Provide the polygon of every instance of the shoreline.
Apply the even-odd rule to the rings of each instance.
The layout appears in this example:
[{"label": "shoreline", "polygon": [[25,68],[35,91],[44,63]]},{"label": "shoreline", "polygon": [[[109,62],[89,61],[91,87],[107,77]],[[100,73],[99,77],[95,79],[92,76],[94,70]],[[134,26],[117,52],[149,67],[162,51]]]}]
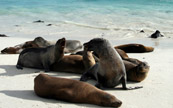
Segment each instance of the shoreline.
[{"label": "shoreline", "polygon": [[[111,40],[112,45],[116,45],[132,43],[138,43],[143,44],[147,46],[152,46],[155,48],[154,52],[146,53],[128,53],[129,57],[136,58],[142,61],[148,62],[150,66],[150,70],[145,80],[139,83],[128,83],[127,86],[129,87],[140,86],[144,87],[141,89],[125,91],[123,90],[104,90],[109,93],[115,96],[123,102],[121,108],[147,108],[151,107],[156,108],[161,108],[163,107],[168,108],[172,108],[173,104],[172,99],[173,95],[172,91],[173,91],[172,77],[173,75],[171,67],[173,66],[173,61],[172,63],[173,57],[172,55],[173,51],[173,39],[161,38],[156,39],[146,38],[127,38],[129,39]],[[34,77],[40,73],[37,73],[42,71],[35,69],[24,68],[23,70],[17,70],[15,66],[18,58],[18,54],[0,54],[0,83],[1,81],[0,90],[0,108],[10,108],[14,107],[19,108],[22,106],[25,106],[25,108],[41,108],[39,107],[48,108],[46,107],[53,108],[69,108],[67,107],[76,108],[89,108],[91,107],[100,108],[100,106],[87,104],[70,103],[58,100],[48,99],[41,98],[35,95],[33,88],[34,83],[33,81]],[[1,42],[0,50],[9,46],[13,46],[33,39],[28,38],[7,37],[0,37],[0,44]],[[50,72],[46,73],[53,76],[60,77],[69,78],[77,80],[81,77],[77,74],[64,73],[58,72]],[[92,84],[96,82],[93,81],[87,81]],[[121,85],[117,86],[121,88]]]}]

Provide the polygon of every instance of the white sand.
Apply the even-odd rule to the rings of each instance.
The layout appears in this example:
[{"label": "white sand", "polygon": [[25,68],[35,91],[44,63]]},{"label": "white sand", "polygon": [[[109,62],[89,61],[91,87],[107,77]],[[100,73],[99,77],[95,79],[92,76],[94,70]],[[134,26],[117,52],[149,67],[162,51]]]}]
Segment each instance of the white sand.
[{"label": "white sand", "polygon": [[[173,85],[172,81],[173,73],[172,69],[173,67],[173,39],[159,39],[155,40],[144,38],[141,39],[118,40],[114,45],[126,43],[132,43],[136,42],[155,47],[155,51],[150,53],[134,54],[129,54],[130,57],[136,58],[143,61],[147,61],[150,66],[150,70],[147,78],[143,82],[139,83],[128,83],[128,86],[143,86],[143,88],[141,89],[127,91],[123,90],[105,90],[115,96],[123,102],[121,108],[173,108],[173,103],[172,99],[173,95]],[[71,108],[85,108],[96,107],[100,108],[101,107],[96,105],[82,104],[77,104],[71,103],[55,100],[41,98],[35,95],[33,88],[34,84],[33,80],[38,73],[34,73],[40,71],[38,70],[25,68],[22,70],[17,70],[15,67],[18,58],[18,54],[8,55],[2,55],[1,53],[0,58],[0,108]],[[13,46],[17,44],[22,43],[29,39],[17,38],[13,38],[9,37],[7,38],[0,38],[0,49],[1,51],[4,47]],[[78,79],[81,75],[62,73],[55,73],[51,72],[47,74],[59,77],[65,77],[67,78]]]}]

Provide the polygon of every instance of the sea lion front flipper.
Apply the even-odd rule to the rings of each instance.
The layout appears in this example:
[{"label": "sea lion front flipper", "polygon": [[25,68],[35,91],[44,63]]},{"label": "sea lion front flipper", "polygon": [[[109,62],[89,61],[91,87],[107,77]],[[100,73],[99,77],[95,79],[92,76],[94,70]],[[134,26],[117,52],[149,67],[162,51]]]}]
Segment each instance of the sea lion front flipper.
[{"label": "sea lion front flipper", "polygon": [[123,88],[125,90],[132,90],[136,89],[143,88],[143,86],[132,87],[128,87],[126,86],[127,82],[126,77],[124,75],[121,79]]},{"label": "sea lion front flipper", "polygon": [[18,69],[21,69],[22,71],[23,67],[19,65],[16,65],[17,70]]},{"label": "sea lion front flipper", "polygon": [[97,63],[85,72],[83,73],[80,79],[80,81],[87,81],[89,78],[90,77],[93,79],[98,80],[97,73],[98,67],[98,63]]},{"label": "sea lion front flipper", "polygon": [[50,67],[49,63],[43,62],[43,66],[45,70],[45,72],[49,72],[50,71]]}]

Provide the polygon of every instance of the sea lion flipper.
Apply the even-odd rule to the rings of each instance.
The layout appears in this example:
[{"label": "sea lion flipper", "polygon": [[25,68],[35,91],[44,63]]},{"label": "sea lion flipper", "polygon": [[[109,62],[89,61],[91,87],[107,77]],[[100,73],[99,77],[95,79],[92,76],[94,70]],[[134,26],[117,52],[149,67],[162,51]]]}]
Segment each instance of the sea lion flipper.
[{"label": "sea lion flipper", "polygon": [[50,70],[50,65],[48,64],[51,64],[47,62],[43,62],[43,66],[45,70],[45,72],[49,72]]},{"label": "sea lion flipper", "polygon": [[87,81],[90,76],[91,78],[97,80],[98,79],[97,74],[98,63],[97,63],[89,69],[87,70],[89,71],[84,72],[80,79],[80,81]]},{"label": "sea lion flipper", "polygon": [[127,87],[126,84],[126,77],[124,75],[121,80],[122,81],[122,85],[124,90],[132,90],[136,89],[143,88],[143,86],[131,87]]},{"label": "sea lion flipper", "polygon": [[18,69],[21,69],[22,71],[23,67],[19,65],[16,65],[17,70]]},{"label": "sea lion flipper", "polygon": [[95,85],[95,87],[100,88],[98,89],[103,89],[103,88],[102,84],[101,84],[97,82]]}]

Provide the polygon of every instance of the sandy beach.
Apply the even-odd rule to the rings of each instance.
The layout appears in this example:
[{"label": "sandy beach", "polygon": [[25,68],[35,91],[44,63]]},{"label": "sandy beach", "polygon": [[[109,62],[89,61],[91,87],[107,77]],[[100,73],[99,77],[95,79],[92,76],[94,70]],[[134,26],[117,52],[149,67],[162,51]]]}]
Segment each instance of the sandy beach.
[{"label": "sandy beach", "polygon": [[[146,79],[139,83],[133,83],[129,82],[127,87],[143,86],[143,88],[135,90],[128,90],[130,91],[122,90],[104,90],[107,92],[115,96],[123,102],[121,108],[173,108],[173,103],[172,99],[173,95],[173,89],[172,78],[173,74],[172,70],[173,62],[173,55],[172,57],[173,49],[173,39],[163,38],[156,39],[144,38],[130,38],[128,39],[123,39],[115,41],[110,41],[114,45],[118,45],[128,43],[139,43],[143,44],[147,46],[152,46],[155,48],[154,52],[148,53],[134,53],[128,54],[130,57],[139,59],[139,60],[148,62],[150,66],[150,70],[148,75]],[[39,73],[44,71],[33,69],[25,68],[22,70],[18,70],[15,66],[17,62],[18,58],[18,54],[0,54],[0,83],[1,81],[0,88],[0,108],[71,108],[100,108],[100,106],[94,105],[84,104],[70,103],[57,100],[46,99],[38,97],[34,92],[33,88],[34,84],[33,80]],[[1,43],[0,50],[4,49],[3,48],[16,45],[32,39],[27,38],[1,37],[0,42]],[[70,78],[71,79],[79,80],[80,75],[76,74],[72,74],[59,72],[50,72],[46,74],[58,77]],[[95,81],[88,81],[88,83],[95,84]],[[118,86],[121,87],[121,85]]]}]

